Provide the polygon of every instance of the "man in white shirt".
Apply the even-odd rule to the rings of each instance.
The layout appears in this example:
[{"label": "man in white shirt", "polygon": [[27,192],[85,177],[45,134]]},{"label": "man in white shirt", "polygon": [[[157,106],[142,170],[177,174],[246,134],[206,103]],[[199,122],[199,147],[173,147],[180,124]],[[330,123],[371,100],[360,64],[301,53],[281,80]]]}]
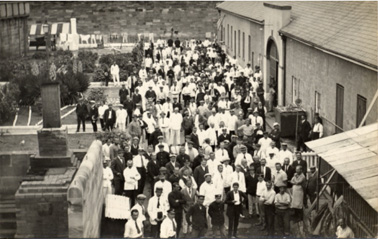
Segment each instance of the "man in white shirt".
[{"label": "man in white shirt", "polygon": [[127,162],[127,167],[125,168],[123,173],[125,181],[124,186],[125,194],[131,201],[130,206],[133,206],[135,203],[135,199],[137,195],[138,186],[138,182],[141,178],[141,176],[137,170],[135,166],[133,166],[133,162],[130,158]]},{"label": "man in white shirt", "polygon": [[108,108],[108,105],[104,103],[106,102],[102,102],[98,109],[99,117],[102,130],[105,130],[105,126],[104,117],[105,110],[109,109]]},{"label": "man in white shirt", "polygon": [[236,123],[238,119],[236,115],[235,114],[234,108],[230,110],[230,115],[229,115],[227,120],[228,122],[227,127],[228,125],[228,129],[230,133],[230,135],[234,135],[235,133],[236,127]]},{"label": "man in white shirt", "polygon": [[127,222],[125,225],[124,238],[142,238],[144,234],[144,229],[141,220],[138,220],[139,214],[138,210],[134,209],[132,209],[130,215],[131,213],[131,219],[127,221]]},{"label": "man in white shirt", "polygon": [[265,131],[263,135],[263,138],[259,139],[258,143],[261,147],[260,149],[265,155],[266,150],[270,145],[272,142],[271,138],[268,137],[268,132]]},{"label": "man in white shirt", "polygon": [[171,139],[172,145],[177,146],[179,143],[180,145],[181,137],[180,139],[181,134],[181,130],[183,118],[181,114],[179,112],[179,108],[176,107],[170,118]]},{"label": "man in white shirt", "polygon": [[108,161],[104,161],[103,164],[103,186],[104,196],[106,197],[107,194],[112,194],[112,181],[114,177],[113,173],[110,167],[109,166],[110,162]]},{"label": "man in white shirt", "polygon": [[232,173],[232,183],[230,184],[234,184],[235,182],[239,184],[239,190],[245,193],[246,191],[246,189],[245,176],[243,172],[241,172],[241,166],[239,165],[237,166],[236,167],[236,171]]},{"label": "man in white shirt", "polygon": [[224,190],[226,194],[231,190],[232,177],[233,169],[231,165],[230,164],[229,166],[230,160],[228,157],[227,159],[223,159],[222,161],[223,167],[224,165],[222,174],[224,179],[223,184]]},{"label": "man in white shirt", "polygon": [[216,144],[217,146],[217,137],[216,130],[213,123],[211,123],[209,128],[206,131],[206,136],[207,136],[206,138],[210,139],[210,147],[211,145],[213,152],[215,149]]},{"label": "man in white shirt", "polygon": [[119,73],[119,66],[115,63],[117,62],[113,62],[112,66],[111,66],[110,70],[114,84],[114,85],[118,85],[120,84]]},{"label": "man in white shirt", "polygon": [[177,224],[175,218],[175,210],[171,208],[167,213],[168,217],[165,218],[162,223],[160,229],[160,238],[176,238],[177,228],[178,225]]},{"label": "man in white shirt", "polygon": [[148,143],[148,145],[151,145],[152,143],[150,135],[153,133],[157,124],[155,120],[151,115],[151,111],[147,109],[146,114],[143,114],[143,121],[146,123],[147,127],[146,132],[146,136]]},{"label": "man in white shirt", "polygon": [[238,154],[235,160],[235,166],[240,165],[241,165],[242,160],[246,160],[248,167],[252,162],[253,164],[253,160],[251,154],[247,153],[247,149],[245,146],[241,148],[241,153]]},{"label": "man in white shirt", "polygon": [[124,106],[120,105],[118,110],[116,112],[116,124],[120,131],[124,132],[126,127],[127,111],[122,107]]},{"label": "man in white shirt", "polygon": [[151,229],[151,236],[154,238],[159,238],[160,234],[160,228],[163,221],[166,217],[167,215],[167,211],[169,208],[169,204],[167,199],[163,197],[162,198],[163,188],[161,187],[155,187],[155,196],[151,197],[148,203],[148,208],[147,210],[150,217]]},{"label": "man in white shirt", "polygon": [[261,116],[259,116],[259,114],[256,110],[252,113],[254,114],[252,115],[247,116],[251,119],[251,125],[255,128],[256,128],[256,124],[259,123],[261,125],[263,125],[263,120]]},{"label": "man in white shirt", "polygon": [[225,146],[224,142],[222,142],[220,143],[220,147],[215,153],[215,159],[219,161],[220,162],[222,162],[224,158],[229,158],[228,152],[225,148]]},{"label": "man in white shirt", "polygon": [[170,121],[167,117],[166,119],[166,114],[164,111],[160,113],[161,117],[158,119],[158,123],[159,127],[163,134],[163,139],[166,143],[168,142],[170,137],[169,133],[169,129]]},{"label": "man in white shirt", "polygon": [[[276,143],[273,141],[272,141],[269,146],[265,151],[265,155],[274,154],[276,158],[277,156],[278,160],[279,158],[278,159],[279,152],[278,148],[276,148]],[[284,161],[280,162],[283,163],[283,162]]]},{"label": "man in white shirt", "polygon": [[215,155],[212,151],[209,155],[209,159],[207,160],[207,164],[208,170],[211,176],[214,176],[214,174],[217,170],[217,166],[221,163],[220,162],[219,160],[215,158]]},{"label": "man in white shirt", "polygon": [[102,151],[104,158],[105,161],[110,161],[110,152],[111,140],[109,139],[107,139],[107,141],[104,145],[103,143],[102,150]]},{"label": "man in white shirt", "polygon": [[273,236],[274,234],[274,222],[275,210],[274,201],[276,193],[275,192],[272,188],[272,184],[270,181],[266,182],[266,189],[261,196],[259,200],[263,202],[264,206],[266,220],[266,224],[267,234],[265,235]]},{"label": "man in white shirt", "polygon": [[147,212],[145,207],[144,204],[146,197],[145,195],[141,194],[139,194],[136,199],[136,203],[137,202],[130,210],[130,211],[137,210],[139,212],[139,216],[137,220],[141,222],[143,224],[146,219],[146,212]]},{"label": "man in white shirt", "polygon": [[293,161],[293,156],[292,152],[290,152],[287,148],[287,143],[281,143],[282,149],[279,151],[278,156],[280,162],[283,163],[286,157],[287,158],[291,161],[289,163],[290,165]]},{"label": "man in white shirt", "polygon": [[215,173],[214,174],[213,179],[215,194],[221,194],[223,199],[224,187],[224,180],[225,180],[223,176],[223,171],[224,167],[221,163],[217,165],[217,169]]},{"label": "man in white shirt", "polygon": [[168,196],[169,194],[172,190],[172,183],[167,180],[166,179],[166,174],[162,173],[160,173],[159,177],[159,181],[156,182],[154,186],[154,190],[155,192],[157,188],[162,188],[163,190],[161,195],[164,200],[168,201]]}]

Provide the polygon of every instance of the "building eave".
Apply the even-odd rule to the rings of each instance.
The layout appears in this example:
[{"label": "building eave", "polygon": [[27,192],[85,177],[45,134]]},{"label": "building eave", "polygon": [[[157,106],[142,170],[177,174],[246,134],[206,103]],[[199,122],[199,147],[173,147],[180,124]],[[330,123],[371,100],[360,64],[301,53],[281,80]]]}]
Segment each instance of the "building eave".
[{"label": "building eave", "polygon": [[323,47],[312,42],[301,38],[286,32],[280,29],[279,33],[287,37],[314,48],[323,52],[327,54],[332,55],[334,56],[350,62],[354,64],[356,64],[373,71],[378,72],[378,66],[364,61],[359,59],[354,58],[350,56],[334,51],[334,50]]},{"label": "building eave", "polygon": [[264,20],[260,21],[252,18],[241,15],[234,12],[229,11],[222,8],[217,7],[215,7],[219,10],[234,16],[241,18],[245,20],[250,21],[263,26],[264,24]]}]

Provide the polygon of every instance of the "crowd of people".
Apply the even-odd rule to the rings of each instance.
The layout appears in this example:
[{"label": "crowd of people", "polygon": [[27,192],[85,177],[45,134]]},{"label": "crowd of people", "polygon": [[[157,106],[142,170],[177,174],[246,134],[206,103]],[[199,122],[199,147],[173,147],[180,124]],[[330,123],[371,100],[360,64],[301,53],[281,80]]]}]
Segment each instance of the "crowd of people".
[{"label": "crowd of people", "polygon": [[[239,218],[258,218],[258,223],[251,226],[266,231],[266,236],[281,233],[286,236],[291,234],[290,221],[303,224],[303,208],[310,202],[315,202],[318,177],[316,167],[309,168],[301,156],[301,150],[305,150],[304,143],[312,137],[322,137],[323,131],[320,116],[312,127],[304,116],[299,125],[297,150],[294,154],[280,138],[280,126],[277,122],[269,132],[265,117],[274,102],[267,97],[263,86],[263,76],[259,66],[252,67],[249,63],[245,69],[237,65],[235,58],[229,58],[218,45],[209,41],[191,41],[187,48],[179,39],[166,41],[159,40],[156,44],[150,43],[145,53],[144,64],[136,75],[131,71],[126,81],[119,83],[119,77],[112,73],[115,84],[123,84],[119,90],[120,103],[114,105],[103,102],[91,102],[90,108],[86,110],[83,103],[77,104],[78,132],[85,117],[90,116],[95,133],[99,118],[102,131],[119,131],[124,137],[103,139],[104,173],[104,193],[122,195],[130,198],[131,218],[126,222],[124,236],[130,238],[149,236],[156,238],[193,237],[198,238],[213,232],[212,236],[237,237]],[[151,196],[147,199],[146,190],[148,184]]]}]

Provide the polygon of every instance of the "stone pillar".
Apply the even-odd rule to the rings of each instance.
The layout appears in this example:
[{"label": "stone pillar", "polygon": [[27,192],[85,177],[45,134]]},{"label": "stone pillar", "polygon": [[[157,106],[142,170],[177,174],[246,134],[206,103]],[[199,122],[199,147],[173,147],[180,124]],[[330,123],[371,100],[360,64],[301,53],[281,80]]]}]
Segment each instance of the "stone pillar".
[{"label": "stone pillar", "polygon": [[41,88],[41,92],[43,112],[43,128],[60,128],[61,126],[61,117],[60,110],[61,106],[60,101],[61,101],[60,96],[60,86],[58,82],[47,82],[49,83],[44,83]]}]

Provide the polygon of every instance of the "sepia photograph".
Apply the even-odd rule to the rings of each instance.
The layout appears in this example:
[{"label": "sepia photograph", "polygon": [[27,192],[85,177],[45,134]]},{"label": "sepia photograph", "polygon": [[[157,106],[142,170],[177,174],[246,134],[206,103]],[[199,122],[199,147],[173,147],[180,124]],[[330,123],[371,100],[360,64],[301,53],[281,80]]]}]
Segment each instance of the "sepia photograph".
[{"label": "sepia photograph", "polygon": [[151,1],[0,1],[0,238],[325,238],[378,238],[378,1]]}]

